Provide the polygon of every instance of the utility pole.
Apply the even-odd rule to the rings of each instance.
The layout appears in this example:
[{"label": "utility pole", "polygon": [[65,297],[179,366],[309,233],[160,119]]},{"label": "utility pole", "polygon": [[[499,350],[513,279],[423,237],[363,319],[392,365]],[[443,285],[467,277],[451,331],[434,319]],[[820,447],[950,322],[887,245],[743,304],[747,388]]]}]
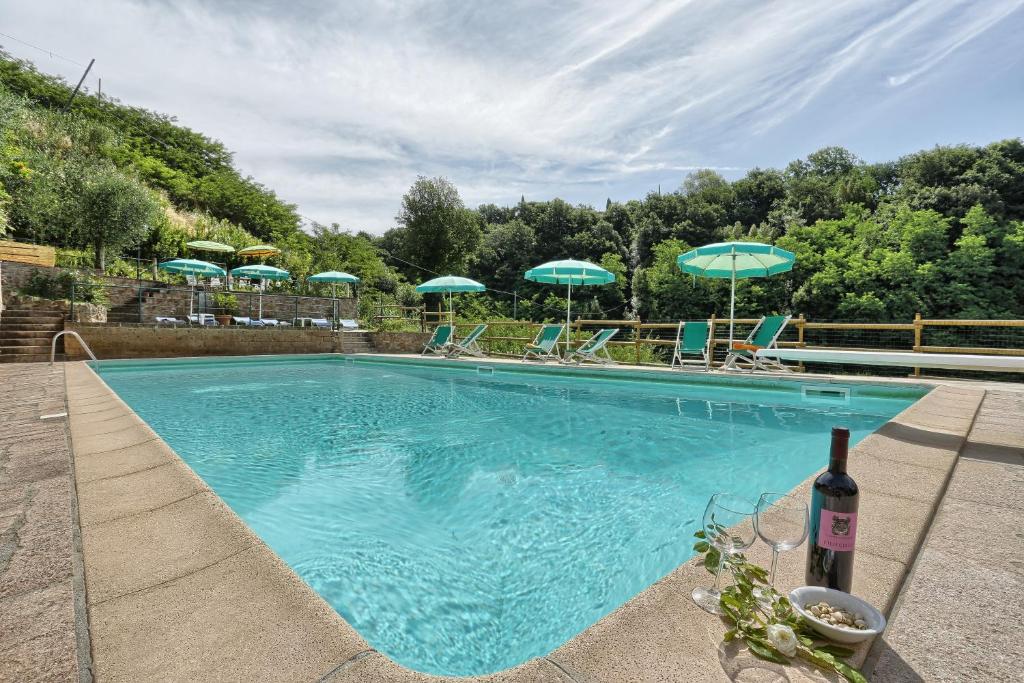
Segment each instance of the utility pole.
[{"label": "utility pole", "polygon": [[98,78],[97,97],[98,99],[102,99],[102,78]]},{"label": "utility pole", "polygon": [[518,320],[517,313],[517,290],[514,290],[513,294],[514,298],[514,305],[513,320]]},{"label": "utility pole", "polygon": [[73,100],[79,91],[84,81],[92,67],[95,61],[94,57],[90,62],[64,107],[65,112],[68,110]]}]

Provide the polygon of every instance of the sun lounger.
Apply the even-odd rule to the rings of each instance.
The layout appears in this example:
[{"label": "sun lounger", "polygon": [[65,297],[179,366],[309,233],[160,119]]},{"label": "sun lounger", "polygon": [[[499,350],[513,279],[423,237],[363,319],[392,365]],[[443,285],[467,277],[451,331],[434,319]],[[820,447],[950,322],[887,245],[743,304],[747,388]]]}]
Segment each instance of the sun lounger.
[{"label": "sun lounger", "polygon": [[1024,357],[1002,356],[990,356],[975,354],[925,353],[879,351],[857,351],[822,349],[783,349],[774,348],[760,350],[754,353],[758,358],[777,362],[783,360],[813,363],[859,364],[892,367],[913,367],[1006,372],[1024,372]]},{"label": "sun lounger", "polygon": [[453,329],[451,325],[443,324],[435,328],[431,337],[425,345],[421,354],[422,355],[429,353],[436,355],[444,355],[448,350],[451,345],[451,338]]},{"label": "sun lounger", "polygon": [[234,325],[248,326],[253,327],[260,327],[264,326],[261,320],[254,320],[248,317],[232,316],[232,320]]},{"label": "sun lounger", "polygon": [[271,327],[278,327],[291,326],[292,324],[286,321],[280,321],[277,319],[264,318],[259,320],[264,326]]},{"label": "sun lounger", "polygon": [[533,343],[527,345],[522,360],[525,361],[532,358],[544,362],[549,359],[559,359],[557,348],[557,343],[564,330],[564,325],[556,324],[546,324],[541,327],[536,338]]},{"label": "sun lounger", "polygon": [[597,362],[604,364],[614,364],[615,362],[607,352],[607,342],[619,332],[618,328],[608,328],[600,330],[581,346],[567,355],[563,362],[567,363],[574,362],[578,365],[585,361]]},{"label": "sun lounger", "polygon": [[752,373],[755,369],[789,371],[789,369],[777,360],[761,355],[756,355],[757,351],[776,348],[778,340],[789,321],[791,316],[768,316],[761,319],[744,342],[734,342],[722,369],[741,369],[745,365]]},{"label": "sun lounger", "polygon": [[456,358],[463,354],[468,354],[477,357],[481,357],[485,356],[484,352],[479,346],[477,342],[479,338],[487,328],[487,324],[478,324],[466,337],[451,346],[447,354],[449,358]]},{"label": "sun lounger", "polygon": [[356,330],[360,327],[356,320],[348,319],[339,319],[338,322],[342,330]]},{"label": "sun lounger", "polygon": [[709,351],[711,336],[711,327],[708,321],[680,321],[677,329],[677,333],[671,366],[676,367],[677,363],[682,370],[687,364],[702,365],[705,371],[709,371],[711,359]]},{"label": "sun lounger", "polygon": [[332,329],[332,324],[326,319],[314,319],[310,319],[310,326],[316,327],[322,329]]},{"label": "sun lounger", "polygon": [[189,322],[194,325],[205,326],[219,326],[215,318],[212,314],[193,314],[189,316]]},{"label": "sun lounger", "polygon": [[170,325],[175,327],[179,324],[187,324],[186,320],[175,318],[177,317],[163,316],[156,316],[155,318],[157,325]]}]

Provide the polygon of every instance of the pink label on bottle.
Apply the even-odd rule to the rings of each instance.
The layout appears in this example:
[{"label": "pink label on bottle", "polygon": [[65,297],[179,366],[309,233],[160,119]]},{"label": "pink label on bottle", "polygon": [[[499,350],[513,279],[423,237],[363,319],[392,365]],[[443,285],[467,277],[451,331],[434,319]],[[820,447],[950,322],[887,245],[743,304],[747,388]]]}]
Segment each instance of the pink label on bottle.
[{"label": "pink label on bottle", "polygon": [[835,551],[854,551],[856,533],[857,513],[843,513],[822,509],[820,516],[820,523],[817,544],[821,547]]}]

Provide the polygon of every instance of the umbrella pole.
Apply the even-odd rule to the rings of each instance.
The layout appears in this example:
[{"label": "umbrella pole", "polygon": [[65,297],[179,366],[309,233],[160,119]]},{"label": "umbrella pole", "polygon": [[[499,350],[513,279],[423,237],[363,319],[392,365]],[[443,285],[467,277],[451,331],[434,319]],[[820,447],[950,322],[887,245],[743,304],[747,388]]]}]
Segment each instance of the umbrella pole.
[{"label": "umbrella pole", "polygon": [[729,344],[728,353],[732,353],[733,341],[734,317],[735,295],[736,279],[735,256],[733,254],[733,265],[731,281],[730,317],[730,321]]},{"label": "umbrella pole", "polygon": [[194,285],[190,285],[190,300],[189,317],[190,321],[193,313],[194,288]]},{"label": "umbrella pole", "polygon": [[449,290],[449,324],[451,328],[450,333],[450,337],[454,332],[454,324],[453,301],[453,297],[452,290]]},{"label": "umbrella pole", "polygon": [[572,288],[571,277],[568,284],[567,308],[566,329],[566,342],[565,353],[567,358],[570,351],[570,334],[571,312],[571,294]]}]

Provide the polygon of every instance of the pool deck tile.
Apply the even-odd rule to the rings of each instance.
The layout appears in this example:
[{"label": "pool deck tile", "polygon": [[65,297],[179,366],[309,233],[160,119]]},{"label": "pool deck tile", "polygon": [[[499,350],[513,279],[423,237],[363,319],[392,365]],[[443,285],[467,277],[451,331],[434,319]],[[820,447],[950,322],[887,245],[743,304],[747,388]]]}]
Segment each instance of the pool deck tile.
[{"label": "pool deck tile", "polygon": [[82,526],[88,600],[91,605],[175,579],[216,563],[253,545],[253,540],[240,520],[225,516],[225,506],[211,491],[201,491],[159,508],[106,522]]},{"label": "pool deck tile", "polygon": [[177,457],[162,440],[156,439],[122,449],[88,455],[78,455],[75,460],[75,469],[80,492],[88,483],[101,479],[122,476],[168,463],[178,461]]},{"label": "pool deck tile", "polygon": [[[867,667],[874,680],[899,683],[1020,680],[1024,648],[1020,643],[1019,615],[1024,613],[1024,535],[1020,530],[1021,511],[1024,507],[1024,448],[1024,395],[993,391],[987,395],[951,479],[949,487],[893,611],[886,633],[873,644]],[[1003,420],[1003,416],[1016,415],[1016,420]],[[994,446],[993,438],[1006,443]]]},{"label": "pool deck tile", "polygon": [[[81,483],[78,489],[80,522],[83,528],[89,528],[93,525],[163,507],[189,497],[204,489],[200,482],[183,470],[183,465],[178,461],[165,460],[156,466],[130,473],[116,475]],[[110,457],[100,454],[92,459]]]},{"label": "pool deck tile", "polygon": [[97,681],[317,681],[328,672],[359,653],[369,650],[368,644],[264,546],[252,546],[181,577],[91,607],[95,669]]},{"label": "pool deck tile", "polygon": [[105,433],[96,433],[104,429],[93,424],[79,428],[72,425],[72,430],[75,446],[75,453],[85,455],[108,452],[126,448],[150,441],[154,438],[154,434],[146,425],[139,423],[134,423],[129,426],[113,432]]},{"label": "pool deck tile", "polygon": [[421,673],[399,666],[383,655],[377,652],[368,652],[361,656],[350,660],[322,679],[322,683],[462,683],[469,681],[479,683],[583,683],[582,680],[572,678],[555,663],[542,659],[534,659],[511,669],[489,675],[468,678],[462,677],[435,676]]}]

